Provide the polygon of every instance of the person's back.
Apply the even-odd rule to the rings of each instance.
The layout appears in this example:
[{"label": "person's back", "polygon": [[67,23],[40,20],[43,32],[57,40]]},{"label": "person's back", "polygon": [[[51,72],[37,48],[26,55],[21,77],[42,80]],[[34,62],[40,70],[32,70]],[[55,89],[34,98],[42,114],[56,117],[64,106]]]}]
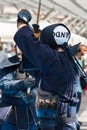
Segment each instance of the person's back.
[{"label": "person's back", "polygon": [[[22,19],[24,23],[23,22],[21,26],[20,20],[17,24],[19,29],[16,33],[14,37],[14,39],[16,43],[28,60],[30,60],[40,72],[41,74],[40,80],[41,79],[40,85],[38,89],[38,94],[36,108],[38,117],[40,118],[40,125],[41,129],[50,130],[58,129],[59,130],[67,129],[68,130],[76,130],[76,122],[77,124],[76,117],[76,106],[78,101],[77,98],[77,90],[79,77],[78,70],[69,51],[67,47],[67,43],[70,37],[70,32],[68,28],[65,25],[61,24],[54,24],[47,27],[43,30],[41,31],[41,35],[40,39],[41,41],[35,38],[30,26],[29,27],[27,23]],[[44,45],[44,44],[48,44],[49,45]],[[21,13],[20,11],[19,14]],[[55,127],[56,124],[56,129]]]}]

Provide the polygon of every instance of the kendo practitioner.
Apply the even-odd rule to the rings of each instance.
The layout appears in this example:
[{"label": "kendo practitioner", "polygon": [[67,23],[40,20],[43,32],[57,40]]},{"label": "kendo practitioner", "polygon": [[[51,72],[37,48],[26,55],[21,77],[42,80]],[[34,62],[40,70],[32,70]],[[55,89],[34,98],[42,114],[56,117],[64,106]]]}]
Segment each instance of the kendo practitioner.
[{"label": "kendo practitioner", "polygon": [[[68,46],[68,41],[70,37],[70,30],[63,24],[53,24],[44,28],[41,32],[40,40],[36,39],[33,32],[29,24],[26,23],[27,16],[26,16],[21,12],[24,10],[20,11],[19,12],[17,16],[17,22],[18,30],[14,36],[14,40],[17,45],[27,59],[32,62],[35,67],[39,70],[41,74],[40,81],[38,89],[38,95],[36,103],[36,108],[37,114],[40,120],[40,126],[41,130],[77,130],[76,105],[77,106],[78,101],[77,94],[77,90],[79,77],[79,73],[75,63],[70,52],[70,50]],[[25,18],[25,20],[22,19]]]},{"label": "kendo practitioner", "polygon": [[[15,55],[11,57],[8,58],[7,53],[6,53],[3,51],[1,51],[0,54],[0,88],[2,91],[2,98],[0,98],[0,110],[2,113],[3,118],[2,118],[2,121],[0,117],[1,124],[1,128],[0,130],[36,130],[37,128],[36,129],[37,122],[37,118],[35,108],[34,93],[33,93],[27,89],[29,89],[30,89],[35,85],[35,81],[31,79],[25,77],[24,79],[16,79],[17,72],[19,67],[20,63],[18,59],[17,55]],[[8,113],[8,109],[9,111],[8,117],[5,120],[3,119],[6,116],[5,113]],[[11,108],[10,110],[9,108],[10,106]],[[27,91],[27,90],[28,90],[28,94]],[[8,108],[6,108],[7,106]],[[3,112],[2,110],[3,108]],[[3,115],[4,113],[4,117]]]}]

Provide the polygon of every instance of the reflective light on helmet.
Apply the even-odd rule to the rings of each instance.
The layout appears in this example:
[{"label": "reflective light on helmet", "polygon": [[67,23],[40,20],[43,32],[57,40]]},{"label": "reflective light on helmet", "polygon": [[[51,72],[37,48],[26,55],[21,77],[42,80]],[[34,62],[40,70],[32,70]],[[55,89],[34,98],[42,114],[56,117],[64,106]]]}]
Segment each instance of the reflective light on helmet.
[{"label": "reflective light on helmet", "polygon": [[31,14],[28,10],[24,9],[21,9],[21,11],[19,11],[18,15],[18,19],[20,19],[26,22],[27,23],[29,23],[32,18]]}]

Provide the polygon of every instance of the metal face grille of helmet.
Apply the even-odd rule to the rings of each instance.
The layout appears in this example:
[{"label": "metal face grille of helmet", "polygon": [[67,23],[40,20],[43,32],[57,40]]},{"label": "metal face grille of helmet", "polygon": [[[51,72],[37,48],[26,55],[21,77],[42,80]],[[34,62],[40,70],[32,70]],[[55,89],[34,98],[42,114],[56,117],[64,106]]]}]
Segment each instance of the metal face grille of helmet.
[{"label": "metal face grille of helmet", "polygon": [[19,20],[20,19],[27,23],[29,23],[32,18],[31,14],[28,10],[24,9],[21,9],[18,14],[17,16]]}]

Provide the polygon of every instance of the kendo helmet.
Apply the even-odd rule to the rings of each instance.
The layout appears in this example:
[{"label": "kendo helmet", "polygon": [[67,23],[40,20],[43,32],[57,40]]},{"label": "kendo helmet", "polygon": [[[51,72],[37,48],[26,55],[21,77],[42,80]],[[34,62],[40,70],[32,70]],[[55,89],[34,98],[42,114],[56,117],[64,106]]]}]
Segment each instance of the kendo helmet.
[{"label": "kendo helmet", "polygon": [[26,9],[21,9],[18,14],[17,17],[18,18],[17,21],[21,21],[22,20],[26,23],[28,24],[31,20],[32,18],[31,13]]},{"label": "kendo helmet", "polygon": [[7,53],[2,50],[1,52],[0,50],[0,69],[7,68],[11,67],[10,68],[13,66],[18,66],[20,63],[18,58],[16,54],[15,54],[10,57],[8,57]]},{"label": "kendo helmet", "polygon": [[40,40],[41,40],[43,44],[47,44],[53,49],[59,48],[57,47],[60,46],[64,44],[64,43],[68,43],[69,40],[71,35],[70,31],[66,25],[59,23],[61,24],[53,24],[46,27],[41,31]]}]

